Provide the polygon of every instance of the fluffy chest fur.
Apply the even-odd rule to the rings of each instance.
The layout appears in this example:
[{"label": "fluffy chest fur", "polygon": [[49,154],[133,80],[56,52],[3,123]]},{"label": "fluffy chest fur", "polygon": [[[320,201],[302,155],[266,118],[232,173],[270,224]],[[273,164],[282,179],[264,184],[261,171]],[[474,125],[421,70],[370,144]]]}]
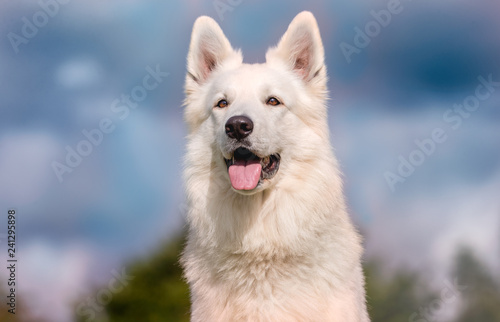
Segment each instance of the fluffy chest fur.
[{"label": "fluffy chest fur", "polygon": [[[330,249],[311,244],[307,245],[302,241],[301,254],[286,249],[274,254],[257,251],[253,252],[235,253],[223,251],[219,248],[205,249],[194,244],[188,244],[186,251],[189,255],[184,257],[184,261],[193,265],[185,265],[187,279],[191,281],[193,302],[192,313],[192,321],[366,321],[357,308],[364,305],[362,285],[363,279],[359,264],[347,261],[339,255],[347,251],[346,246],[334,248],[329,242]],[[326,235],[325,242],[329,239]]]}]

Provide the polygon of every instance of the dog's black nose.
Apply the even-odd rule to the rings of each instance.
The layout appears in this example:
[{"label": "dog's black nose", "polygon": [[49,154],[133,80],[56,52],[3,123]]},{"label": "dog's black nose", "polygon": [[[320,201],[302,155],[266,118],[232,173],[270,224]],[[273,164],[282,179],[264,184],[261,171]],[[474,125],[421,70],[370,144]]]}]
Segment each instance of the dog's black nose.
[{"label": "dog's black nose", "polygon": [[227,136],[231,138],[235,139],[239,141],[247,137],[253,130],[253,123],[251,119],[246,116],[240,115],[236,116],[229,118],[225,125],[225,131]]}]

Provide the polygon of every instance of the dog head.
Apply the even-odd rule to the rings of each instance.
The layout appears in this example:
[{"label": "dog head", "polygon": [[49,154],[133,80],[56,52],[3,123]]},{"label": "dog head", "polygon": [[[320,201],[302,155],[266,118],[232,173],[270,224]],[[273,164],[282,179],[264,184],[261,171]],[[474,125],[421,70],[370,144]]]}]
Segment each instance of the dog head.
[{"label": "dog head", "polygon": [[328,133],[325,102],[327,93],[326,88],[327,81],[323,47],[315,17],[309,12],[302,12],[295,17],[276,47],[268,49],[265,64],[244,64],[241,52],[233,49],[219,26],[213,19],[204,16],[197,19],[194,25],[187,61],[185,119],[189,127],[189,138],[210,147],[215,165],[224,170],[227,183],[234,190],[243,194],[252,194],[266,189],[277,182],[282,171],[293,171],[292,162],[317,157],[317,142],[328,139]]}]

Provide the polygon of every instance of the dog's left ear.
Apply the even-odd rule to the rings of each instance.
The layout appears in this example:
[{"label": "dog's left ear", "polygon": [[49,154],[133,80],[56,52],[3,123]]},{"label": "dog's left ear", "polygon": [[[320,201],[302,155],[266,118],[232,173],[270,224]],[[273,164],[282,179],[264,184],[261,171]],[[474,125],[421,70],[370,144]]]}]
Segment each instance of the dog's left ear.
[{"label": "dog's left ear", "polygon": [[282,61],[307,83],[317,77],[326,78],[324,63],[324,51],[318,26],[316,20],[311,12],[303,11],[296,16],[290,24],[287,30],[276,47],[269,50],[266,55],[267,62],[271,62],[277,59]]}]

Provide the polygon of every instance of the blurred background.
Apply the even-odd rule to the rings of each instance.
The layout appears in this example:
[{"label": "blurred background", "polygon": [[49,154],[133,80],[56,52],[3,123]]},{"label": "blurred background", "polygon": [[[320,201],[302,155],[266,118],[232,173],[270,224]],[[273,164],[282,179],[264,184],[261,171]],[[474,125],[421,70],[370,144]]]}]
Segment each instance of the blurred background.
[{"label": "blurred background", "polygon": [[247,63],[264,62],[265,50],[277,42],[294,16],[302,10],[311,10],[317,18],[325,47],[331,95],[329,114],[332,142],[344,174],[346,195],[353,220],[364,236],[368,299],[372,321],[500,321],[500,26],[498,1],[432,0],[277,1],[219,0],[212,1],[66,0],[0,1],[0,267],[1,303],[7,302],[7,209],[17,210],[17,315],[7,314],[7,304],[0,311],[1,321],[188,321],[188,291],[177,262],[184,235],[184,208],[181,175],[186,128],[181,119],[186,56],[193,22],[200,15],[213,16],[235,48],[241,48]]}]

